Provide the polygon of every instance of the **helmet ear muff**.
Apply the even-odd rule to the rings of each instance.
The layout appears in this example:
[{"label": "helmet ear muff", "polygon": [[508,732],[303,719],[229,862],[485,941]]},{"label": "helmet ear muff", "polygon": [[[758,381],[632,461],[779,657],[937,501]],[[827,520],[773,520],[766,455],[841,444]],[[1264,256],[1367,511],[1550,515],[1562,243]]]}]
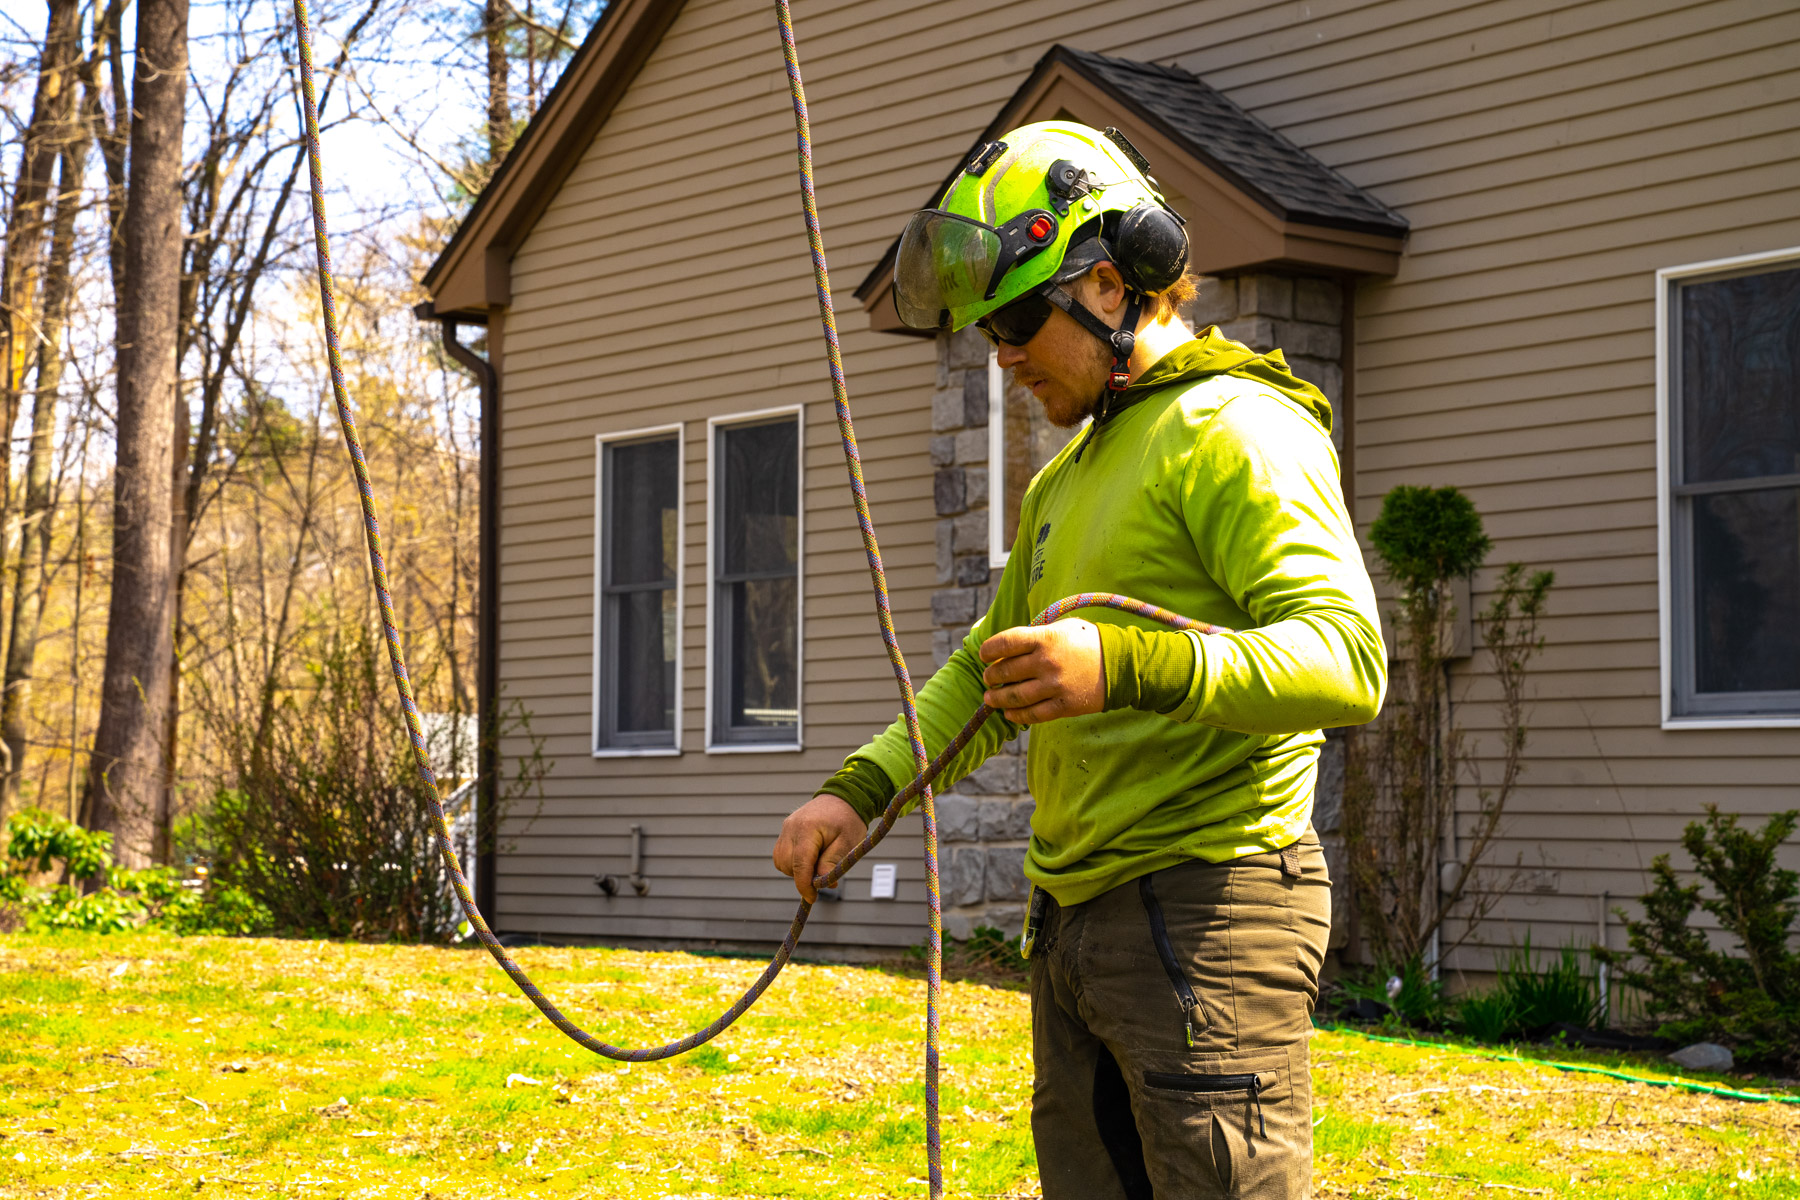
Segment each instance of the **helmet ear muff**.
[{"label": "helmet ear muff", "polygon": [[1143,203],[1122,214],[1112,238],[1115,261],[1130,286],[1148,295],[1154,295],[1170,287],[1182,277],[1189,261],[1189,242],[1182,223],[1174,213],[1159,204]]}]

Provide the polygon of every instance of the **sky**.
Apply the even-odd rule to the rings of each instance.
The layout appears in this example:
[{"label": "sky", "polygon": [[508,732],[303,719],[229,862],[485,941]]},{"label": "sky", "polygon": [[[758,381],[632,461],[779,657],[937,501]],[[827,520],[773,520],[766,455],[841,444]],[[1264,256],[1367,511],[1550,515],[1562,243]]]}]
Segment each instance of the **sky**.
[{"label": "sky", "polygon": [[[442,175],[429,167],[429,156],[454,160],[457,141],[472,135],[482,122],[481,76],[464,33],[479,7],[468,0],[388,0],[351,66],[353,84],[336,88],[325,117],[342,116],[347,99],[357,119],[329,127],[322,140],[322,157],[334,216],[381,213],[390,220],[410,210],[443,215],[454,201],[438,186]],[[233,12],[245,12],[246,30],[253,41],[278,31],[290,47],[293,12],[288,0],[193,0],[190,12],[190,59],[196,75],[216,78],[233,46],[228,35]],[[47,18],[47,5],[29,0],[0,0],[0,37],[6,57],[18,57],[26,41],[40,42]],[[362,2],[315,1],[315,63],[322,69],[338,53],[340,37]],[[22,122],[31,103],[32,79],[18,79],[5,91],[4,102]],[[136,4],[128,5],[124,19],[125,43],[129,55],[135,26]],[[10,155],[4,165],[9,181],[15,167]],[[297,122],[297,113],[285,112],[283,122]]]},{"label": "sky", "polygon": [[[349,78],[337,81],[327,112],[322,151],[333,254],[341,273],[359,249],[392,255],[402,234],[416,233],[422,217],[438,219],[458,213],[468,199],[450,194],[432,159],[451,160],[483,128],[485,76],[468,35],[480,0],[385,0],[356,50]],[[300,314],[287,299],[311,293],[312,253],[304,240],[263,288],[243,349],[259,380],[296,405],[325,387],[315,331],[294,322]],[[190,161],[202,143],[205,98],[215,96],[233,50],[233,21],[251,46],[277,39],[285,55],[292,58],[292,0],[191,0],[189,59],[200,89],[190,85],[187,131]],[[92,300],[79,308],[93,318],[70,331],[70,354],[104,366],[111,330],[104,259],[94,255],[77,287]],[[43,0],[0,0],[0,63],[29,61],[41,43],[48,12]],[[5,128],[0,128],[0,178],[9,189],[17,174],[17,128],[27,119],[35,85],[35,74],[19,71],[0,79]],[[322,71],[336,58],[342,33],[371,0],[309,0],[315,7],[315,63]],[[300,126],[294,70],[270,54],[262,87],[279,83],[284,94],[272,113],[276,141],[292,138]],[[398,346],[408,340],[411,315],[396,312],[399,321],[384,322],[380,337]],[[289,221],[308,220],[305,177],[286,209]],[[473,402],[473,391],[459,375],[441,384],[459,397],[459,409]],[[134,41],[136,5],[131,3],[124,12],[124,42],[128,53]],[[283,150],[271,187],[285,175],[288,150]],[[89,164],[89,187],[100,175],[97,157]],[[91,209],[83,221],[99,221],[101,210]],[[421,264],[409,258],[407,268],[416,273]]]}]

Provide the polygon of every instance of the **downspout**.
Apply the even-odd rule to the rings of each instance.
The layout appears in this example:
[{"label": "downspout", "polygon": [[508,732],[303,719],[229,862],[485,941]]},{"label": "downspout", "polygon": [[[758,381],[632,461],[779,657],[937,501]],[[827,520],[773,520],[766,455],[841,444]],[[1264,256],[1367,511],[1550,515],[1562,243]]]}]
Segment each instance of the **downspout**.
[{"label": "downspout", "polygon": [[496,822],[500,760],[498,744],[499,520],[499,380],[493,364],[458,341],[458,328],[461,323],[486,327],[485,315],[438,315],[432,302],[425,301],[412,310],[418,319],[439,321],[445,353],[474,376],[479,392],[479,433],[481,448],[478,477],[477,695],[478,725],[475,891],[491,927],[498,923],[495,877]]}]

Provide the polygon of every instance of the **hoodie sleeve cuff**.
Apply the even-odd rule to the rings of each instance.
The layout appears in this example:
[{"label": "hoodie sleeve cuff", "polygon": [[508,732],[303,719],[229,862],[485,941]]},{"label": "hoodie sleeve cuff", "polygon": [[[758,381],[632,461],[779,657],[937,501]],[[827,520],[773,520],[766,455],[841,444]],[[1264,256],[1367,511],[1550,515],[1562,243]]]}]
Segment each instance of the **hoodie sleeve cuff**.
[{"label": "hoodie sleeve cuff", "polygon": [[817,788],[817,793],[831,794],[845,800],[866,824],[877,820],[891,801],[897,789],[885,772],[875,763],[865,758],[854,756],[846,760],[842,768]]},{"label": "hoodie sleeve cuff", "polygon": [[1188,698],[1194,678],[1196,655],[1192,640],[1182,631],[1143,630],[1135,627],[1104,624],[1098,626],[1102,648],[1106,691],[1104,705],[1107,711],[1130,708],[1162,714],[1172,713]]}]

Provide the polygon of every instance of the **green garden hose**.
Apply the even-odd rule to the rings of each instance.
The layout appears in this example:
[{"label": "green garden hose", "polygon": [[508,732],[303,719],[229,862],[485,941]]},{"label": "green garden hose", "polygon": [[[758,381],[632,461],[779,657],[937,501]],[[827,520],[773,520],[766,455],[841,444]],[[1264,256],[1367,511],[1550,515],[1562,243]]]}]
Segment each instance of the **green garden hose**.
[{"label": "green garden hose", "polygon": [[1351,1027],[1339,1025],[1318,1025],[1321,1030],[1354,1036],[1381,1043],[1430,1048],[1490,1060],[1553,1068],[1562,1072],[1598,1075],[1648,1086],[1669,1088],[1747,1102],[1766,1103],[1800,1104],[1800,1096],[1765,1094],[1720,1087],[1679,1079],[1661,1079],[1630,1074],[1601,1067],[1525,1057],[1504,1052],[1463,1047],[1443,1043],[1373,1034]]}]

